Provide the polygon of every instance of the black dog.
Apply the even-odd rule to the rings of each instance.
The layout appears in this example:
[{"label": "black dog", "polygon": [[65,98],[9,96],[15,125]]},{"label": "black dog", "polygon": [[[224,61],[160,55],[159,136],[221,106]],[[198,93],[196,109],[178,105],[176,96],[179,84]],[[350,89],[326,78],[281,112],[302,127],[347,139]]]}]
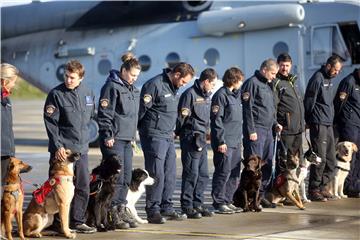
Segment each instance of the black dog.
[{"label": "black dog", "polygon": [[262,161],[260,157],[256,155],[252,155],[248,159],[243,160],[244,168],[241,174],[241,179],[238,188],[234,194],[233,199],[235,207],[241,207],[244,212],[251,211],[261,212],[260,203],[259,190],[260,188],[262,175],[261,171]]},{"label": "black dog", "polygon": [[114,192],[114,186],[121,169],[120,160],[117,155],[113,155],[108,158],[104,160],[102,160],[101,164],[92,170],[90,186],[90,194],[89,201],[87,209],[87,225],[96,227],[98,231],[105,231],[115,229],[108,223],[108,212]]}]

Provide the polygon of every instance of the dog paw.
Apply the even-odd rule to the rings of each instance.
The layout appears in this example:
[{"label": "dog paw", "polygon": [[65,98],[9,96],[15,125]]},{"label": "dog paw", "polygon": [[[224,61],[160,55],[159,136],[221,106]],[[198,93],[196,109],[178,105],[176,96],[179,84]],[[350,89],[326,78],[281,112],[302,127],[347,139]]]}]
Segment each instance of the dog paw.
[{"label": "dog paw", "polygon": [[148,220],[142,220],[138,222],[141,224],[148,224]]},{"label": "dog paw", "polygon": [[261,212],[263,210],[260,208],[255,208],[255,210],[254,208],[255,212]]},{"label": "dog paw", "polygon": [[303,206],[299,207],[300,210],[304,210],[307,209]]},{"label": "dog paw", "polygon": [[302,202],[305,203],[310,203],[312,201],[308,199],[302,199]]},{"label": "dog paw", "polygon": [[76,233],[68,233],[70,234],[66,234],[65,237],[71,239],[75,239],[76,237]]},{"label": "dog paw", "polygon": [[347,198],[347,196],[345,195],[340,195],[341,198]]}]

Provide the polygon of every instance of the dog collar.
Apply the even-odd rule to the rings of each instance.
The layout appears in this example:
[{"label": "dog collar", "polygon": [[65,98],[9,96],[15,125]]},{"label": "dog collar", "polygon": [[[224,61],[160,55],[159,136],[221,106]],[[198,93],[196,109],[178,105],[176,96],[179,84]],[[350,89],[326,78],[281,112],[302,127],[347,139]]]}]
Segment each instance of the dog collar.
[{"label": "dog collar", "polygon": [[346,172],[350,172],[350,170],[348,169],[343,168],[339,166],[336,166],[336,168],[342,171]]}]

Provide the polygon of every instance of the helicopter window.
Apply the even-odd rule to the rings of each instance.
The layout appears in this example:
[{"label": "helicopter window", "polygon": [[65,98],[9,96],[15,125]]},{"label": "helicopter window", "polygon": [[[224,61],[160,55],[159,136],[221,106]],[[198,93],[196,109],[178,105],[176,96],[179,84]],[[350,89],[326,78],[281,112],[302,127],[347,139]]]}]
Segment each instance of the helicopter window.
[{"label": "helicopter window", "polygon": [[340,30],[350,54],[352,62],[352,64],[360,64],[360,34],[359,27],[356,22],[352,22],[348,23],[343,23],[338,26],[340,26]]},{"label": "helicopter window", "polygon": [[219,50],[213,49],[215,48],[211,48],[207,50],[204,55],[204,63],[209,66],[214,66],[218,64],[219,63],[220,55],[218,51]]},{"label": "helicopter window", "polygon": [[107,75],[111,69],[112,67],[112,66],[111,62],[107,59],[103,59],[99,61],[98,66],[98,72],[102,75]]},{"label": "helicopter window", "polygon": [[311,55],[312,55],[311,60],[313,66],[318,66],[323,64],[326,62],[327,58],[334,54],[338,55],[344,60],[344,64],[349,64],[350,62],[349,53],[343,39],[341,34],[337,25],[329,25],[325,26],[318,26],[313,28],[312,31],[311,48],[312,46]]},{"label": "helicopter window", "polygon": [[289,52],[289,48],[287,44],[284,42],[280,42],[282,41],[278,42],[274,45],[273,50],[274,57],[277,58],[280,54],[284,53],[288,53]]},{"label": "helicopter window", "polygon": [[65,64],[63,64],[59,66],[56,71],[56,76],[59,81],[62,82],[64,81],[65,68]]},{"label": "helicopter window", "polygon": [[166,61],[168,65],[168,67],[173,68],[176,64],[180,62],[180,57],[177,53],[173,52],[172,52],[168,54],[166,58]]},{"label": "helicopter window", "polygon": [[151,61],[150,57],[146,55],[143,55],[139,57],[139,62],[141,66],[141,70],[145,72],[149,70],[151,66]]}]

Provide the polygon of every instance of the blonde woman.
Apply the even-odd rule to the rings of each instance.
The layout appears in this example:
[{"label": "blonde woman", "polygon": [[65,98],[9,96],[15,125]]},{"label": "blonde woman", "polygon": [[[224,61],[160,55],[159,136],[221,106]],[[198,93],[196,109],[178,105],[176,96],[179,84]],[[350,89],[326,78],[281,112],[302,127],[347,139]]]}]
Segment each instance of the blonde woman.
[{"label": "blonde woman", "polygon": [[15,149],[13,128],[12,113],[12,105],[9,97],[18,77],[19,72],[17,68],[10,64],[2,63],[1,66],[1,174],[2,186],[4,185],[4,181],[6,174],[10,158],[15,155]]}]

